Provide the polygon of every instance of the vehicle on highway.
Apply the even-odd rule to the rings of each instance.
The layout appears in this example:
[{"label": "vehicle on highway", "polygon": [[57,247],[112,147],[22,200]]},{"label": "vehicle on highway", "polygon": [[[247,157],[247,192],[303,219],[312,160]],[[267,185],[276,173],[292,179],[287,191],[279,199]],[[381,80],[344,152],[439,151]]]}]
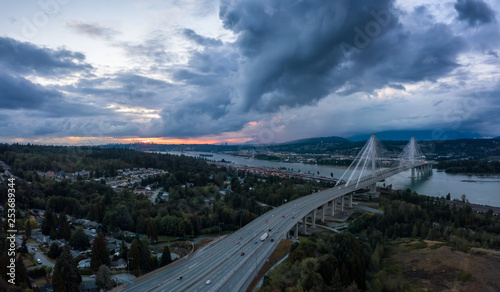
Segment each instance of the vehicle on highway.
[{"label": "vehicle on highway", "polygon": [[244,256],[245,253],[243,251],[240,255],[240,256]]},{"label": "vehicle on highway", "polygon": [[265,233],[262,235],[261,235],[260,239],[261,241],[265,241],[268,236],[268,233],[267,232]]},{"label": "vehicle on highway", "polygon": [[272,231],[269,227],[268,231],[271,232]]},{"label": "vehicle on highway", "polygon": [[282,215],[282,219],[283,218],[286,216]]},{"label": "vehicle on highway", "polygon": [[240,242],[239,241],[235,244],[239,244]]},{"label": "vehicle on highway", "polygon": [[271,242],[274,242],[274,239],[271,239]]},{"label": "vehicle on highway", "polygon": [[180,280],[184,277],[180,276],[179,276],[178,275],[177,280]]},{"label": "vehicle on highway", "polygon": [[206,285],[209,285],[211,282],[211,280],[207,280],[206,283]]},{"label": "vehicle on highway", "polygon": [[92,278],[96,278],[96,276],[97,275],[93,274],[89,277]]},{"label": "vehicle on highway", "polygon": [[257,244],[257,241],[255,241],[254,244]]},{"label": "vehicle on highway", "polygon": [[38,264],[42,264],[42,261],[39,259],[36,260]]}]

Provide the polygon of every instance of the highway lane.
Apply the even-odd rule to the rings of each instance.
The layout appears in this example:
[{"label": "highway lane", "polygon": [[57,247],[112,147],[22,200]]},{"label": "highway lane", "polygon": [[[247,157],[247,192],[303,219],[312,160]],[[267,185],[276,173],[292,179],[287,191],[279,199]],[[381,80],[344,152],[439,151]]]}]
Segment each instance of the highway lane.
[{"label": "highway lane", "polygon": [[[238,291],[244,291],[251,281],[256,265],[259,269],[274,251],[280,239],[286,237],[286,232],[294,227],[301,219],[327,202],[353,192],[358,189],[365,187],[400,172],[411,168],[409,165],[381,171],[375,177],[364,177],[359,183],[346,186],[342,185],[303,197],[278,207],[267,212],[234,233],[205,248],[198,251],[186,261],[156,276],[137,284],[125,291]],[[262,243],[259,238],[268,228],[272,229],[267,240]],[[183,280],[175,279],[182,274]],[[208,280],[212,280],[209,285],[204,283]],[[274,242],[269,241],[274,238]],[[241,256],[242,251],[245,255]]]}]

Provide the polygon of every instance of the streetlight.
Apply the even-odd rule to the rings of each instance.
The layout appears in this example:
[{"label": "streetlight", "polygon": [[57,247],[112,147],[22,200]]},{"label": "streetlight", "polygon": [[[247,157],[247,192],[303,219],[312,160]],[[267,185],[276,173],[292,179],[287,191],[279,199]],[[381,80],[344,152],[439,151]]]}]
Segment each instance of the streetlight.
[{"label": "streetlight", "polygon": [[[127,259],[127,264],[128,262],[127,267],[127,273],[130,274],[129,271],[129,262],[131,258],[129,256]],[[133,257],[132,259],[134,259]]]}]

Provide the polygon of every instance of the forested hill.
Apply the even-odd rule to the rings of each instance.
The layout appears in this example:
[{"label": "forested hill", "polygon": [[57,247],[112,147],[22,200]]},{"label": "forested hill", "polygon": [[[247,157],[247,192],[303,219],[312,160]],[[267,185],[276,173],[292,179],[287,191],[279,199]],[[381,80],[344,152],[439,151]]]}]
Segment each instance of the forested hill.
[{"label": "forested hill", "polygon": [[188,157],[180,157],[169,155],[145,153],[128,149],[104,149],[96,147],[78,147],[56,146],[22,145],[18,144],[6,145],[8,144],[0,144],[0,160],[11,166],[12,172],[17,175],[22,177],[23,171],[55,171],[73,172],[82,170],[93,171],[99,170],[109,176],[115,175],[117,169],[140,167],[163,169],[173,171],[177,170],[182,162],[184,167],[191,166],[195,168],[199,167],[205,163],[196,159]]},{"label": "forested hill", "polygon": [[[100,223],[105,231],[117,234],[124,230],[145,234],[150,230],[156,230],[159,236],[177,236],[207,234],[218,232],[220,224],[224,224],[221,230],[236,230],[238,226],[247,224],[267,210],[258,203],[278,206],[284,200],[289,201],[308,194],[323,187],[332,187],[321,183],[274,177],[261,178],[250,173],[217,166],[192,157],[149,153],[125,149],[102,149],[95,147],[75,147],[20,145],[4,145],[0,146],[0,160],[9,165],[13,174],[20,178],[16,180],[16,205],[22,209],[44,209],[51,212],[68,214],[77,218],[85,218]],[[112,182],[125,182],[137,179],[132,176],[125,176],[125,168],[148,168],[162,170],[159,174],[151,175],[120,189],[111,187]],[[150,195],[136,194],[135,189],[150,186],[152,192],[157,191],[160,195],[153,202]],[[5,204],[7,200],[7,187],[5,183],[0,182],[0,204]],[[44,172],[62,172],[66,172],[66,177],[55,179]],[[66,179],[69,173],[84,170],[89,173],[83,176],[73,174],[74,180]],[[50,238],[64,238],[70,235],[56,233]],[[162,199],[161,194],[166,194]],[[51,233],[50,228],[46,232]]]}]

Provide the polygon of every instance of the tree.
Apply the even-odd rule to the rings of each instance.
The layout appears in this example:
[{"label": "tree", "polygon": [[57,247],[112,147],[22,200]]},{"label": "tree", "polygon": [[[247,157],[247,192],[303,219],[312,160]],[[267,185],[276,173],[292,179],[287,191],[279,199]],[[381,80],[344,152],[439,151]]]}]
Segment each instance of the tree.
[{"label": "tree", "polygon": [[129,230],[129,226],[133,225],[133,220],[131,216],[129,211],[125,205],[121,204],[119,204],[116,208],[113,213],[113,218],[114,226],[118,227],[123,230]]},{"label": "tree", "polygon": [[50,235],[52,229],[56,222],[56,221],[53,214],[50,210],[47,210],[43,219],[42,220],[41,228],[44,235]]},{"label": "tree", "polygon": [[466,195],[464,194],[462,194],[461,198],[463,203],[465,203],[466,199]]},{"label": "tree", "polygon": [[123,240],[122,241],[120,245],[120,257],[126,260],[128,259],[128,252],[129,250],[127,246]]},{"label": "tree", "polygon": [[166,245],[163,250],[162,255],[161,261],[160,265],[161,267],[169,264],[172,262],[170,250],[168,245]]},{"label": "tree", "polygon": [[23,237],[23,239],[21,247],[21,253],[22,255],[26,255],[28,252],[28,250],[26,242],[26,237]]},{"label": "tree", "polygon": [[89,245],[89,241],[88,236],[87,236],[82,228],[77,228],[71,235],[69,243],[73,248],[80,250],[85,250],[87,249]]},{"label": "tree", "polygon": [[100,266],[96,276],[96,280],[95,282],[97,287],[106,291],[110,290],[113,288],[113,284],[111,276],[111,271],[109,267],[105,265],[101,265],[103,266]]},{"label": "tree", "polygon": [[106,241],[104,235],[100,229],[97,237],[95,238],[94,243],[92,249],[91,266],[91,270],[93,271],[97,271],[101,265],[108,265],[109,263],[109,250],[107,247]]},{"label": "tree", "polygon": [[23,261],[23,259],[21,255],[19,255],[16,260],[15,266],[16,276],[16,283],[20,283],[18,285],[22,287],[26,287],[31,288],[31,285],[26,267]]},{"label": "tree", "polygon": [[55,265],[53,274],[52,283],[54,291],[63,292],[75,292],[79,291],[79,286],[82,280],[75,265],[72,264],[72,258],[67,247],[66,247],[59,258],[57,260]]},{"label": "tree", "polygon": [[140,268],[141,257],[141,253],[139,247],[139,243],[137,239],[134,239],[131,244],[129,254],[128,252],[128,257],[130,266],[129,268],[133,271]]},{"label": "tree", "polygon": [[47,254],[50,258],[55,259],[59,257],[61,253],[59,245],[55,242],[54,241],[51,245],[51,246],[48,253]]},{"label": "tree", "polygon": [[147,235],[149,239],[153,242],[156,242],[158,239],[158,233],[156,227],[156,225],[153,219],[149,219],[147,225]]},{"label": "tree", "polygon": [[30,238],[31,236],[32,228],[29,218],[26,222],[25,229],[25,233],[27,238]]}]

